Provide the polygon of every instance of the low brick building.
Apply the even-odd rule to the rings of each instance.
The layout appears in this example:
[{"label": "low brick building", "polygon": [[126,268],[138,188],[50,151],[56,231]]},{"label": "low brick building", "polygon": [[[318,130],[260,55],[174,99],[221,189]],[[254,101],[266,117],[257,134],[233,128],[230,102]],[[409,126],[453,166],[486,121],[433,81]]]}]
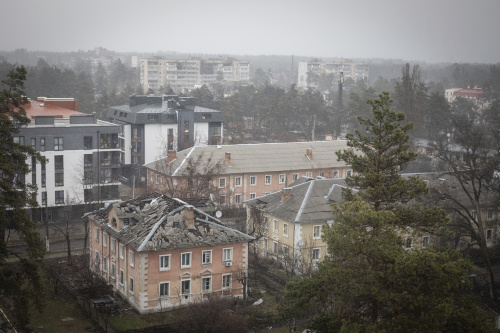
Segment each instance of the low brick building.
[{"label": "low brick building", "polygon": [[182,200],[168,198],[156,192],[146,196],[111,205],[104,210],[88,214],[92,235],[90,244],[91,264],[96,271],[113,286],[114,290],[125,298],[139,313],[150,313],[188,304],[211,296],[228,295],[239,297],[244,296],[244,286],[243,281],[248,269],[248,244],[253,238],[239,231],[226,227],[218,220]]}]

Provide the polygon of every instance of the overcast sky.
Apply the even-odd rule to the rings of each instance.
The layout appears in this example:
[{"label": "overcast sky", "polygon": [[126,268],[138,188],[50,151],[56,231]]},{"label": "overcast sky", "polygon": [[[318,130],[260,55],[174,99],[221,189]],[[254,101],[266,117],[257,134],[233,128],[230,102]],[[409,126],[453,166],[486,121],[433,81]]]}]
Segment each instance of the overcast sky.
[{"label": "overcast sky", "polygon": [[500,63],[500,0],[342,0],[121,0],[3,0],[0,4],[2,15],[0,22],[0,50],[23,48],[30,50],[61,51],[89,50],[99,46],[115,51],[155,52],[159,50],[198,53],[244,55],[260,55],[264,54],[354,58],[386,58],[433,62],[471,62]]}]

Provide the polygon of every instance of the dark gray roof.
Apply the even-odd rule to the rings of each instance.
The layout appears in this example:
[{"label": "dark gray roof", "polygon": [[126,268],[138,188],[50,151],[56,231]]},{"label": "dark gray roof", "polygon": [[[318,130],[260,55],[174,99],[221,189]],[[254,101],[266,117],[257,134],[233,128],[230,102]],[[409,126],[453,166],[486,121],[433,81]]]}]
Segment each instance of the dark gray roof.
[{"label": "dark gray roof", "polygon": [[[113,204],[106,209],[90,215],[90,218],[100,223],[101,227],[112,236],[129,247],[139,252],[178,249],[246,242],[253,240],[254,238],[239,231],[225,226],[217,219],[211,216],[179,199],[172,199],[158,193],[154,193],[147,196]],[[130,224],[119,231],[108,224],[108,215],[111,210],[115,211],[119,218],[130,218]],[[188,228],[185,222],[185,214],[188,209],[193,209],[195,214],[194,228]]]},{"label": "dark gray roof", "polygon": [[345,188],[345,179],[313,179],[304,177],[295,185],[288,187],[292,194],[289,198],[283,201],[281,199],[282,194],[286,189],[261,197],[246,201],[248,205],[258,208],[264,212],[277,217],[293,222],[301,223],[316,222],[325,222],[333,219],[331,203],[340,203],[343,201],[342,194],[342,188]]}]

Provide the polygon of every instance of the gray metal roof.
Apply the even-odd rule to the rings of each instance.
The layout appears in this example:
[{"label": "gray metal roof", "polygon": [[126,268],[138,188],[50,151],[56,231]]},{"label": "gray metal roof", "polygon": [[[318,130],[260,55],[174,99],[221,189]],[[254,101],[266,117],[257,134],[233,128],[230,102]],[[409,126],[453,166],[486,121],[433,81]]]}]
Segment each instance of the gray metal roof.
[{"label": "gray metal roof", "polygon": [[345,179],[319,179],[303,178],[304,182],[301,182],[297,185],[293,185],[288,188],[293,194],[287,199],[282,201],[282,194],[286,189],[261,197],[246,201],[248,205],[258,208],[264,212],[279,218],[298,223],[321,222],[325,222],[333,219],[332,208],[331,203],[343,203],[342,192],[342,188],[345,188]]},{"label": "gray metal roof", "polygon": [[[310,142],[274,143],[232,145],[212,146],[196,146],[176,153],[176,159],[170,162],[170,170],[177,170],[176,175],[183,175],[183,169],[188,166],[188,158],[203,164],[208,163],[208,160],[213,161],[225,161],[225,153],[230,153],[231,158],[230,165],[224,163],[221,174],[238,174],[285,171],[304,170],[323,168],[345,167],[345,163],[337,160],[336,151],[347,149],[347,141],[314,141]],[[145,165],[148,168],[161,172],[165,170],[163,161],[154,161]],[[312,149],[312,159],[309,159],[306,154],[307,149]]]},{"label": "gray metal roof", "polygon": [[[110,205],[106,210],[102,210],[90,215],[90,218],[100,223],[101,227],[113,237],[138,252],[180,249],[246,242],[253,240],[254,238],[239,231],[225,226],[217,219],[211,216],[179,199],[171,199],[156,192],[147,196]],[[108,215],[111,210],[115,211],[119,219],[128,218],[130,224],[119,231],[108,224]],[[185,222],[185,213],[186,209],[193,209],[195,213],[194,228],[188,228]]]}]

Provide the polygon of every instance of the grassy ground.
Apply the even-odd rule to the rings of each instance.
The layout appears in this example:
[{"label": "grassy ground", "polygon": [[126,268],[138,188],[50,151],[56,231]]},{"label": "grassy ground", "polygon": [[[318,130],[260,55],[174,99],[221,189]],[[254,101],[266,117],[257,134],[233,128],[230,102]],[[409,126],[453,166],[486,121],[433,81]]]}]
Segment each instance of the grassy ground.
[{"label": "grassy ground", "polygon": [[[34,330],[34,332],[62,332],[73,333],[88,332],[87,327],[97,328],[97,327],[86,315],[80,308],[76,302],[69,296],[63,294],[55,295],[52,288],[47,281],[46,286],[46,307],[44,308],[42,313],[40,313],[34,309],[30,309],[31,318],[30,325]],[[96,329],[96,332],[103,332],[99,329]]]}]

